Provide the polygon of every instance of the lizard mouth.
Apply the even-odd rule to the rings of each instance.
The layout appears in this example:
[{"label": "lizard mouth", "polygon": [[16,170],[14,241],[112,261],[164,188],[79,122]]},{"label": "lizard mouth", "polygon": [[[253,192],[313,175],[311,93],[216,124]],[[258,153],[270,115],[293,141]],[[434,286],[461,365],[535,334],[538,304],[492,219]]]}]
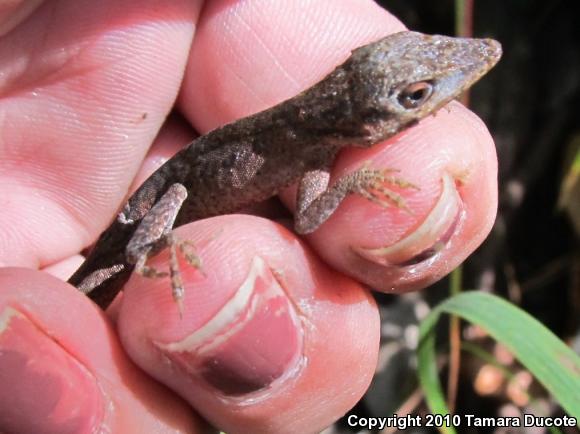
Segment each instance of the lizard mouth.
[{"label": "lizard mouth", "polygon": [[456,187],[454,179],[450,174],[446,173],[442,176],[442,189],[438,200],[421,225],[408,235],[390,246],[377,248],[352,247],[357,254],[365,259],[383,266],[410,267],[431,260],[443,251],[455,232],[463,214],[462,202]]}]

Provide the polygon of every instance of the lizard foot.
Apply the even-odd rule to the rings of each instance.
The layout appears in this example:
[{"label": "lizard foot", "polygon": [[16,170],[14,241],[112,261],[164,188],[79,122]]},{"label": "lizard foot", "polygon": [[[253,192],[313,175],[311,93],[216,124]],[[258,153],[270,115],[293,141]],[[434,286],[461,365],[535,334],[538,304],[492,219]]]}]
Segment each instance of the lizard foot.
[{"label": "lizard foot", "polygon": [[179,264],[178,251],[189,264],[205,275],[202,269],[201,260],[192,241],[188,240],[181,240],[176,238],[172,233],[168,233],[163,240],[163,244],[169,248],[169,272],[164,271],[160,271],[153,267],[145,265],[150,255],[150,250],[141,254],[138,259],[135,265],[135,271],[142,276],[149,278],[161,278],[170,276],[171,280],[172,294],[174,300],[178,306],[181,317],[183,309],[183,300],[185,293],[182,276]]},{"label": "lizard foot", "polygon": [[398,171],[394,169],[371,169],[365,166],[357,172],[358,178],[354,192],[360,195],[368,200],[385,208],[392,206],[402,209],[410,213],[412,212],[408,207],[405,200],[402,195],[386,186],[389,185],[404,189],[410,188],[418,190],[420,189],[410,182],[402,178],[392,175]]}]

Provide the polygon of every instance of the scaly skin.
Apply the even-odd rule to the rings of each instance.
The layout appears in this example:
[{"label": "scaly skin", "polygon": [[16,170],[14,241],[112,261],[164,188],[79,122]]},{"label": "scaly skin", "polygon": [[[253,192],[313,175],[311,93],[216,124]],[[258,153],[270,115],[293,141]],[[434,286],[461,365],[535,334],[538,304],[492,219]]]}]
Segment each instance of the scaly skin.
[{"label": "scaly skin", "polygon": [[[145,264],[147,258],[165,246],[176,247],[170,232],[172,227],[207,217],[235,212],[246,206],[270,198],[289,185],[300,181],[295,229],[300,233],[311,233],[330,216],[348,194],[358,193],[380,204],[402,206],[402,198],[390,195],[381,185],[387,181],[385,171],[363,168],[328,187],[328,173],[339,150],[346,146],[368,147],[391,137],[436,111],[467,89],[495,65],[501,56],[501,46],[494,40],[456,38],[412,32],[400,32],[354,50],[349,58],[321,81],[298,95],[271,108],[216,129],[192,142],[152,174],[130,198],[118,217],[100,237],[88,258],[69,280],[104,309],[111,302],[127,280],[135,265],[142,274],[155,275]],[[177,270],[172,269],[172,284],[177,300],[182,296]]]}]

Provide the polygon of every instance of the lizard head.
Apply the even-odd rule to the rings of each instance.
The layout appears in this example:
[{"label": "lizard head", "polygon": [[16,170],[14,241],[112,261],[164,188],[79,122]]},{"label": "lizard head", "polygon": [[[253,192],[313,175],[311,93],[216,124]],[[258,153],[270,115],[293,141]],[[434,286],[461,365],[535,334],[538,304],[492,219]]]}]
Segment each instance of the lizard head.
[{"label": "lizard head", "polygon": [[458,38],[435,35],[426,35],[414,32],[400,32],[354,50],[351,56],[343,66],[351,78],[351,101],[363,119],[365,143],[371,144],[395,134],[406,127],[433,113],[467,89],[495,65],[503,54],[499,42],[489,39],[480,39]]}]

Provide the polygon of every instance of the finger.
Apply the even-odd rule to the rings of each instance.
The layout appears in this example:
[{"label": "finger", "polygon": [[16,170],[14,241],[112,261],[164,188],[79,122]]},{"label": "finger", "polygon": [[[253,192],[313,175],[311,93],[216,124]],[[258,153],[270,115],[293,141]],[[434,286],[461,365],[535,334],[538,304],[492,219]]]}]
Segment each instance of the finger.
[{"label": "finger", "polygon": [[[346,151],[335,165],[334,177],[339,177],[367,164],[374,168],[392,168],[398,171],[393,175],[418,187],[402,188],[385,185],[406,201],[404,209],[392,204],[387,208],[372,203],[361,197],[352,196],[343,202],[339,211],[309,237],[309,241],[324,259],[336,268],[379,290],[401,292],[420,289],[445,276],[465,260],[487,236],[494,222],[497,208],[497,160],[493,141],[484,124],[473,114],[458,103],[454,103],[393,140],[366,150]],[[292,208],[294,194],[284,197]]]},{"label": "finger", "polygon": [[[370,160],[373,167],[398,169],[397,176],[416,185],[418,189],[385,185],[405,201],[405,207],[392,206],[385,209],[367,200],[351,197],[308,240],[328,263],[378,289],[401,291],[423,287],[444,275],[456,266],[481,243],[491,228],[496,208],[496,159],[492,140],[481,122],[462,107],[454,105],[387,143],[364,151],[346,150],[337,162],[334,177],[359,168]],[[284,8],[248,1],[233,7],[227,2],[213,2],[204,12],[195,41],[180,100],[187,117],[203,131],[228,121],[268,107],[295,94],[314,83],[347,57],[351,49],[403,28],[401,24],[374,3],[344,0],[311,3],[289,2]],[[284,194],[283,198],[289,206],[293,206],[293,194]]]},{"label": "finger", "polygon": [[223,124],[267,108],[293,96],[321,79],[348,56],[351,49],[393,32],[403,30],[404,26],[372,1],[346,0],[337,1],[325,0],[312,3],[304,1],[278,3],[264,3],[257,1],[234,2],[219,0],[207,3],[194,41],[179,99],[181,107],[188,118],[199,131],[205,132]]},{"label": "finger", "polygon": [[[0,238],[5,249],[0,252],[2,263],[32,266],[48,264],[89,244],[108,223],[120,205],[147,149],[172,105],[180,84],[200,3],[185,0],[171,3],[155,1],[96,2],[70,1],[44,2],[18,26],[0,38],[0,117],[3,121],[0,142],[0,195],[7,199],[0,217]],[[46,221],[59,223],[46,232]]]},{"label": "finger", "polygon": [[[194,241],[201,261],[203,274],[181,260],[180,266],[185,286],[182,317],[172,297],[169,277],[152,280],[134,274],[126,286],[119,314],[119,332],[125,349],[144,370],[182,396],[207,419],[225,432],[283,433],[318,432],[352,407],[362,395],[370,382],[376,363],[379,335],[379,319],[375,303],[368,293],[350,279],[331,271],[306,249],[290,232],[267,220],[249,216],[231,215],[201,221],[181,227],[175,232],[178,239]],[[165,252],[147,262],[149,266],[166,271],[169,255]]]},{"label": "finger", "polygon": [[180,150],[186,146],[194,140],[196,135],[187,121],[176,113],[172,113],[168,118],[161,128],[152,146],[145,157],[139,170],[135,177],[129,193],[131,194],[154,172]]},{"label": "finger", "polygon": [[136,368],[123,352],[113,331],[103,313],[67,284],[45,274],[22,269],[8,268],[0,270],[0,333],[0,432],[29,433],[149,432],[162,433],[205,433],[204,424],[183,401]]}]

